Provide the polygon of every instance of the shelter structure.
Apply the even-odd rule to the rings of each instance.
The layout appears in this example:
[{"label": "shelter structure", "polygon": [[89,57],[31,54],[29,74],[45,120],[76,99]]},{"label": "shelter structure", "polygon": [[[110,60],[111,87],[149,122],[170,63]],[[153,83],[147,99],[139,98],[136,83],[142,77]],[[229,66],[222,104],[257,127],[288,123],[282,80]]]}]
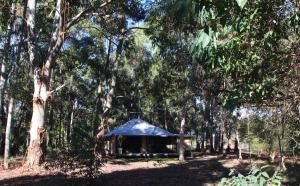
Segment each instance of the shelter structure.
[{"label": "shelter structure", "polygon": [[153,125],[143,120],[139,119],[132,119],[124,124],[109,132],[105,136],[107,140],[106,150],[109,154],[116,155],[128,156],[159,155],[168,155],[177,154],[177,147],[178,139],[179,135],[168,131]]}]

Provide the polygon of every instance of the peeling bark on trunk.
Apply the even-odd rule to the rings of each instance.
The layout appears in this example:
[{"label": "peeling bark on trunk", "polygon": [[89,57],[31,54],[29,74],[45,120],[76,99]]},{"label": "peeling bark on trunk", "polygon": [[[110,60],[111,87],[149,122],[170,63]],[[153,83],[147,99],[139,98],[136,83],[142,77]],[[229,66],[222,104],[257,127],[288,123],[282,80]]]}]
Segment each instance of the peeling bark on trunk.
[{"label": "peeling bark on trunk", "polygon": [[46,148],[46,140],[44,123],[44,119],[46,103],[47,95],[47,91],[45,82],[42,82],[39,80],[37,75],[35,75],[35,79],[34,86],[35,89],[33,99],[33,110],[30,129],[30,141],[28,149],[27,160],[27,165],[30,167],[39,166],[43,161],[44,163],[44,156]]},{"label": "peeling bark on trunk", "polygon": [[8,169],[8,160],[9,156],[10,144],[11,123],[12,119],[13,105],[14,99],[12,98],[10,98],[9,105],[7,121],[6,128],[5,144],[4,161],[4,168],[7,169]]},{"label": "peeling bark on trunk", "polygon": [[28,0],[28,14],[27,23],[29,32],[29,36],[28,49],[30,62],[33,66],[34,73],[33,75],[34,83],[33,106],[33,110],[31,122],[30,127],[30,141],[27,153],[27,157],[26,166],[31,168],[36,166],[40,166],[45,160],[46,141],[45,122],[45,115],[46,105],[48,94],[49,79],[51,75],[51,67],[55,60],[58,54],[63,41],[62,29],[64,24],[62,18],[62,7],[63,5],[62,0],[57,1],[53,24],[53,31],[48,52],[48,55],[45,63],[39,63],[35,57],[35,41],[34,37],[35,19],[36,0]]},{"label": "peeling bark on trunk", "polygon": [[[27,153],[27,160],[26,164],[30,167],[39,166],[44,161],[45,149],[45,115],[46,103],[48,96],[49,78],[51,77],[51,73],[52,67],[58,55],[62,45],[64,41],[66,31],[75,24],[79,22],[82,17],[86,15],[88,12],[94,9],[88,8],[82,11],[70,19],[68,23],[65,23],[66,16],[63,8],[65,4],[66,0],[57,0],[56,5],[52,28],[51,40],[50,41],[47,56],[45,61],[40,61],[37,59],[35,59],[36,53],[35,32],[34,34],[35,24],[36,6],[37,0],[27,0],[28,14],[27,20],[28,40],[28,50],[30,63],[33,68],[34,89],[33,102],[33,110],[30,129],[30,142]],[[97,7],[102,8],[109,4],[112,1],[108,0]]]}]

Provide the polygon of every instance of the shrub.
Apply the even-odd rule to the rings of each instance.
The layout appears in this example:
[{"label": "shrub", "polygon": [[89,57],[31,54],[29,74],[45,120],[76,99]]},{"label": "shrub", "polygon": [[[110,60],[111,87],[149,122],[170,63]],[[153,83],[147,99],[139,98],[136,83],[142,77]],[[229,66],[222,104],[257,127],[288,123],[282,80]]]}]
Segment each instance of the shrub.
[{"label": "shrub", "polygon": [[229,178],[222,178],[220,183],[218,184],[221,186],[270,186],[277,186],[281,185],[282,176],[277,173],[279,172],[275,172],[271,177],[266,171],[266,168],[270,166],[268,165],[258,168],[255,166],[252,167],[249,173],[245,176],[235,170],[231,170],[229,174]]}]

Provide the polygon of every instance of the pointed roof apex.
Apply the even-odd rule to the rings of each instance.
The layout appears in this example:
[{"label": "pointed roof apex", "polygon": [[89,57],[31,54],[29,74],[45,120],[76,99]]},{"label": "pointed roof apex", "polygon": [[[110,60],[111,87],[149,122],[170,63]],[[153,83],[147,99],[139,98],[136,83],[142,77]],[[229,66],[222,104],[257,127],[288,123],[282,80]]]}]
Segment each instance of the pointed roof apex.
[{"label": "pointed roof apex", "polygon": [[105,135],[106,136],[108,137],[114,135],[134,136],[156,136],[165,137],[174,136],[178,136],[178,134],[176,134],[169,132],[168,131],[155,126],[143,120],[139,119],[133,119],[116,128],[110,132]]}]

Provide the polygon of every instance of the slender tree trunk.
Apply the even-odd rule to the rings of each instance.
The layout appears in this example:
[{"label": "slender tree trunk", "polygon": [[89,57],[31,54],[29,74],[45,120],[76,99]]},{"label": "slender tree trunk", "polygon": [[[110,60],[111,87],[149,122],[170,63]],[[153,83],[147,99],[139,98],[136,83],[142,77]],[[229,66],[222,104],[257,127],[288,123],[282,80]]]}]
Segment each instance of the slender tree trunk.
[{"label": "slender tree trunk", "polygon": [[236,131],[236,139],[237,143],[238,157],[239,160],[242,160],[242,154],[240,145],[240,141],[238,129]]},{"label": "slender tree trunk", "polygon": [[206,133],[206,127],[202,133],[202,137],[203,141],[202,144],[202,148],[205,152],[207,144],[206,137],[207,136]]},{"label": "slender tree trunk", "polygon": [[286,171],[287,169],[285,165],[285,161],[284,163],[285,157],[283,153],[283,148],[281,138],[278,134],[278,141],[280,156],[281,161],[280,164],[281,166],[283,171]]},{"label": "slender tree trunk", "polygon": [[[5,63],[9,60],[9,55],[11,47],[11,38],[13,29],[12,29],[14,24],[16,12],[16,0],[13,0],[11,5],[10,16],[11,16],[7,25],[6,38],[5,42],[4,43],[4,54],[3,58],[0,62],[1,62],[0,67],[0,117],[2,118],[4,113],[3,112],[3,104],[4,96],[3,98],[4,92],[4,88],[6,83],[6,79],[5,75],[6,67]],[[1,122],[2,120],[2,119],[0,120]]]},{"label": "slender tree trunk", "polygon": [[[96,157],[101,159],[105,154],[104,153],[104,138],[103,140],[104,132],[104,124],[106,115],[111,108],[112,106],[113,97],[115,93],[115,90],[117,78],[118,66],[121,59],[121,57],[123,46],[124,37],[125,37],[123,33],[124,31],[124,29],[121,30],[122,35],[120,36],[118,46],[117,46],[115,62],[112,71],[112,75],[110,83],[110,89],[108,93],[104,102],[102,112],[99,117],[100,121],[100,128],[99,126],[100,131],[98,133],[96,137],[96,141],[94,149],[94,153]],[[107,61],[109,61],[109,57],[108,55]],[[103,130],[103,135],[98,135],[101,134]]]},{"label": "slender tree trunk", "polygon": [[112,75],[110,83],[110,89],[107,95],[103,105],[103,111],[100,115],[99,120],[100,118],[100,128],[103,128],[104,126],[105,119],[107,112],[111,109],[112,105],[113,97],[115,93],[115,90],[117,78],[117,73],[119,68],[119,64],[121,59],[122,49],[123,51],[124,33],[123,35],[124,29],[123,29],[121,30],[122,34],[119,39],[119,41],[116,52],[116,56],[114,65],[112,71]]},{"label": "slender tree trunk", "polygon": [[164,126],[166,130],[168,130],[167,119],[167,104],[165,100],[164,109]]},{"label": "slender tree trunk", "polygon": [[210,134],[210,151],[211,153],[215,153],[216,149],[215,151],[215,129],[213,117],[214,115],[213,110],[214,106],[213,108],[214,99],[210,99],[209,102],[209,118],[208,122],[209,120]]},{"label": "slender tree trunk", "polygon": [[64,139],[63,132],[63,121],[64,123],[63,118],[63,108],[62,99],[60,102],[59,118],[59,146],[62,147],[63,147],[64,140],[62,139]]},{"label": "slender tree trunk", "polygon": [[53,110],[53,106],[51,103],[48,111],[49,112],[48,117],[48,131],[47,142],[47,146],[53,147],[53,143],[54,145],[52,137],[53,135],[54,137],[53,133],[54,135],[54,125]]},{"label": "slender tree trunk", "polygon": [[223,132],[220,132],[220,143],[219,144],[220,148],[220,152],[223,153],[224,153],[224,136]]},{"label": "slender tree trunk", "polygon": [[199,136],[199,130],[197,129],[195,130],[196,132],[195,136],[196,134],[196,151],[199,151],[200,149]]},{"label": "slender tree trunk", "polygon": [[18,124],[15,125],[19,128],[18,129],[17,135],[20,136],[22,129],[22,123],[24,119],[25,115],[26,116],[25,112],[26,113],[25,109],[24,102],[22,102],[20,108],[20,112],[16,115],[18,115]]},{"label": "slender tree trunk", "polygon": [[247,128],[248,142],[248,147],[249,153],[250,163],[252,159],[252,158],[251,155],[252,157],[251,149],[251,145],[250,130],[250,118],[248,117],[250,117],[248,113],[247,120]]},{"label": "slender tree trunk", "polygon": [[[4,103],[4,92],[6,81],[7,81],[6,74],[5,69],[6,71],[6,64],[8,61],[11,48],[11,42],[10,44],[12,33],[12,29],[14,22],[15,18],[16,2],[17,1],[13,0],[11,5],[10,16],[11,16],[7,24],[6,37],[3,44],[4,45],[3,56],[2,60],[0,60],[0,125],[4,126],[5,123],[7,123],[7,119],[5,122]],[[1,148],[4,141],[4,147],[6,142],[4,139],[2,142],[3,136],[1,131],[0,136],[0,146]]]},{"label": "slender tree trunk", "polygon": [[4,161],[4,168],[7,169],[8,169],[8,162],[10,146],[10,137],[11,129],[11,125],[13,110],[13,105],[14,99],[11,97],[9,102],[9,106],[8,113],[6,129],[5,144]]},{"label": "slender tree trunk", "polygon": [[[4,62],[5,64],[4,60],[1,64],[1,68],[0,66],[1,70],[0,83],[0,111],[1,119],[4,115],[3,103],[4,101],[3,102],[4,99],[4,90],[5,80],[6,82],[5,78],[4,73],[5,75],[5,66]],[[1,121],[3,121],[2,119]]]},{"label": "slender tree trunk", "polygon": [[211,97],[208,90],[203,90],[204,101],[205,107],[202,113],[204,120],[205,140],[205,144],[204,149],[205,147],[205,152],[206,152],[210,153],[212,150],[212,130],[211,113]]},{"label": "slender tree trunk", "polygon": [[183,108],[182,113],[182,117],[180,127],[180,132],[179,137],[180,135],[179,146],[179,161],[183,161],[185,160],[184,155],[185,150],[184,147],[184,131],[186,119],[185,116],[185,108]]},{"label": "slender tree trunk", "polygon": [[205,136],[205,153],[211,153],[211,135],[210,126],[208,121],[206,121]]},{"label": "slender tree trunk", "polygon": [[[50,102],[48,102],[48,110],[47,110],[45,118],[47,118],[47,128],[46,133],[47,139],[46,146],[49,147],[53,147],[53,138],[52,140],[53,132],[53,124],[54,120],[53,115],[53,104],[50,100]],[[49,89],[52,90],[54,82],[54,76],[51,76],[49,82]],[[51,74],[53,74],[53,68],[51,71]]]},{"label": "slender tree trunk", "polygon": [[73,133],[73,129],[74,125],[73,127],[74,123],[74,112],[76,111],[77,105],[77,99],[75,99],[72,109],[70,121],[69,137],[70,139],[69,143],[72,143]]},{"label": "slender tree trunk", "polygon": [[97,131],[97,128],[100,126],[98,126],[100,122],[99,121],[99,116],[101,100],[100,96],[101,96],[100,94],[101,90],[98,90],[98,92],[94,107],[95,113],[94,117],[93,118],[92,128],[93,136],[95,136]]}]

